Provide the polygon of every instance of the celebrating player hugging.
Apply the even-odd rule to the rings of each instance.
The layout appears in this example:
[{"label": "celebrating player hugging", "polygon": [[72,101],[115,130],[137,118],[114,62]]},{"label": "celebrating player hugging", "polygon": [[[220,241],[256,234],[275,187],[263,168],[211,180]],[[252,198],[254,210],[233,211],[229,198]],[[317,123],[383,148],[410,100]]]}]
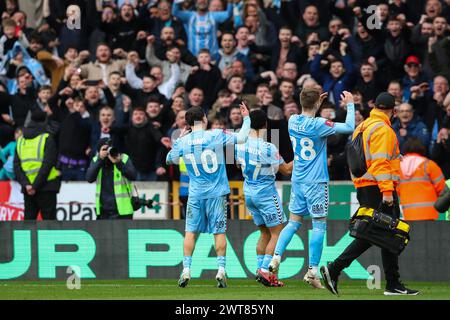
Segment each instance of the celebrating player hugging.
[{"label": "celebrating player hugging", "polygon": [[[303,110],[301,115],[293,115],[289,121],[289,131],[294,153],[294,162],[285,163],[274,144],[263,141],[266,135],[267,117],[263,110],[252,111],[250,115],[246,105],[242,102],[240,107],[244,122],[242,128],[238,134],[217,130],[206,131],[207,119],[201,107],[193,107],[186,112],[186,120],[192,132],[183,132],[167,156],[167,163],[177,163],[180,157],[185,161],[190,180],[189,195],[187,206],[186,229],[184,244],[183,270],[178,283],[179,287],[186,287],[190,279],[190,269],[196,234],[206,232],[214,234],[218,265],[217,279],[219,289],[227,286],[225,269],[227,201],[226,197],[230,192],[225,166],[223,147],[230,144],[235,144],[235,155],[245,177],[244,190],[246,205],[261,233],[257,246],[257,264],[256,279],[265,286],[280,287],[284,285],[277,276],[282,255],[294,234],[300,228],[304,216],[311,215],[313,228],[310,246],[309,269],[303,280],[315,288],[323,288],[317,273],[322,252],[328,211],[328,200],[327,137],[336,133],[348,134],[353,132],[355,125],[355,113],[353,97],[351,93],[344,91],[341,98],[347,107],[346,123],[335,123],[315,115],[328,94],[315,89],[303,89],[300,98]],[[286,220],[281,201],[275,186],[275,177],[278,171],[282,174],[288,176],[292,173],[292,189],[289,207],[291,214],[288,224],[284,226]]]}]

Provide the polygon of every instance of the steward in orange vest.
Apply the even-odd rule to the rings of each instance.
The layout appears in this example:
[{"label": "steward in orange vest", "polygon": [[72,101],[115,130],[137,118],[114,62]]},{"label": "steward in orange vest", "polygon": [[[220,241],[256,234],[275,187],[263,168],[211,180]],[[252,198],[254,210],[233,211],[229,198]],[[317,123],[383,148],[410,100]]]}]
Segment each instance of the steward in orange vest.
[{"label": "steward in orange vest", "polygon": [[[366,165],[365,173],[355,170],[355,166],[352,169],[351,160],[348,160],[352,173],[353,182],[356,188],[358,203],[363,207],[379,210],[395,219],[399,218],[400,210],[396,189],[400,176],[400,153],[397,137],[391,126],[391,118],[394,114],[395,102],[395,97],[386,92],[382,92],[376,98],[375,105],[368,118],[361,123],[354,131],[352,143],[359,139],[362,145],[362,149],[359,153],[364,152]],[[320,269],[326,288],[334,294],[338,295],[337,284],[340,273],[362,254],[371,247],[372,243],[364,239],[355,238],[334,261]],[[386,285],[384,295],[417,295],[419,291],[406,288],[400,279],[398,255],[382,248],[381,252],[383,268],[385,273]],[[352,148],[348,148],[346,152],[351,152]],[[356,160],[353,165],[360,164]],[[360,172],[354,175],[353,175],[356,171]]]},{"label": "steward in orange vest", "polygon": [[405,220],[434,220],[438,219],[439,214],[433,206],[439,196],[445,187],[445,178],[440,168],[434,161],[430,160],[425,157],[426,149],[422,144],[418,138],[410,138],[404,145],[405,150],[405,155],[401,161],[400,165],[401,169],[400,179],[400,183],[397,189],[400,197],[400,203],[403,209],[403,216]]}]

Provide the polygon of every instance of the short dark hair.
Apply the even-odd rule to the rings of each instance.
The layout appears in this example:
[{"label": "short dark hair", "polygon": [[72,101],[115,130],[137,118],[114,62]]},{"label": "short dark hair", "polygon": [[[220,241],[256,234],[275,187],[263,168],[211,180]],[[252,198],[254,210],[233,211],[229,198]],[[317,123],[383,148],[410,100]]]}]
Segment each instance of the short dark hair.
[{"label": "short dark hair", "polygon": [[293,32],[292,28],[286,25],[282,26],[279,30],[279,31],[284,30],[289,30],[292,34]]},{"label": "short dark hair", "polygon": [[96,50],[101,46],[106,46],[111,52],[111,47],[107,44],[109,43],[103,42],[99,42],[96,46]]},{"label": "short dark hair", "polygon": [[246,26],[244,25],[242,25],[240,26],[236,29],[236,34],[240,29],[244,28],[248,30],[250,29]]},{"label": "short dark hair", "polygon": [[361,68],[363,66],[369,66],[373,68],[373,65],[371,64],[366,60],[361,64]]},{"label": "short dark hair", "polygon": [[263,110],[257,109],[250,112],[251,126],[251,128],[255,130],[259,130],[265,128],[267,125],[267,117],[266,113]]},{"label": "short dark hair", "polygon": [[180,50],[179,46],[175,45],[171,45],[167,47],[166,52],[169,51],[173,50],[174,49],[178,49],[180,52]]},{"label": "short dark hair", "polygon": [[223,36],[227,35],[227,34],[232,36],[232,37],[234,41],[234,36],[233,32],[229,31],[224,31],[220,38],[222,41]]},{"label": "short dark hair", "polygon": [[337,62],[342,64],[344,67],[344,63],[342,59],[336,58],[331,60],[330,61],[329,65],[331,69],[331,66],[332,64]]},{"label": "short dark hair", "polygon": [[321,109],[321,110],[328,109],[334,109],[334,110],[336,109],[334,104],[328,101],[326,101],[322,104]]},{"label": "short dark hair", "polygon": [[301,91],[300,96],[300,102],[303,110],[311,110],[315,108],[318,101],[319,101],[320,95],[320,90],[319,90],[315,88],[305,88]]},{"label": "short dark hair", "polygon": [[43,86],[39,87],[38,92],[39,93],[45,90],[50,90],[52,93],[52,87],[49,85],[41,85]]},{"label": "short dark hair", "polygon": [[213,119],[212,123],[213,122],[217,122],[216,121],[220,123],[218,124],[225,125],[226,125],[227,121],[226,118],[222,117],[223,116],[216,115]]},{"label": "short dark hair", "polygon": [[111,106],[107,105],[102,105],[104,106],[100,107],[99,112],[103,110],[109,110],[114,111],[114,110]]},{"label": "short dark hair", "polygon": [[388,86],[392,84],[398,84],[403,91],[403,86],[401,81],[399,80],[391,80],[388,85]]},{"label": "short dark hair", "polygon": [[264,87],[270,90],[270,86],[269,83],[263,82],[262,82],[258,84],[256,88],[257,89],[262,88],[260,87]]},{"label": "short dark hair", "polygon": [[282,78],[279,83],[280,83],[280,87],[282,83],[285,82],[289,83],[290,84],[295,87],[295,85],[294,81],[293,81],[290,79],[286,78]]},{"label": "short dark hair", "polygon": [[227,87],[228,85],[233,78],[240,78],[243,82],[245,81],[245,77],[239,74],[232,74],[232,75],[228,77],[227,82]]},{"label": "short dark hair", "polygon": [[397,22],[401,24],[401,21],[395,16],[391,16],[389,17],[387,22],[389,23],[390,22]]},{"label": "short dark hair", "polygon": [[209,49],[205,48],[201,49],[200,48],[199,54],[202,54],[203,53],[211,55],[211,53]]},{"label": "short dark hair", "polygon": [[426,156],[427,149],[426,148],[419,139],[415,137],[410,137],[412,138],[408,138],[404,145],[404,154],[411,153],[415,153],[419,154],[423,156]]},{"label": "short dark hair", "polygon": [[221,89],[218,93],[218,97],[227,97],[231,95],[231,91],[227,89]]},{"label": "short dark hair", "polygon": [[[142,77],[144,78],[149,78],[153,81],[157,81],[156,77],[150,74],[147,74]],[[153,66],[152,68],[157,67],[161,68],[158,66]]]},{"label": "short dark hair", "polygon": [[195,122],[198,122],[203,121],[205,114],[204,110],[200,107],[192,107],[188,109],[185,115],[185,119],[188,125],[190,126],[194,126]]},{"label": "short dark hair", "polygon": [[85,103],[84,97],[83,99],[81,96],[75,96],[73,99],[74,103],[82,102],[84,105]]},{"label": "short dark hair", "polygon": [[29,37],[29,43],[35,42],[40,44],[43,45],[44,45],[44,42],[42,37],[39,33],[35,31],[35,32],[32,33]]},{"label": "short dark hair", "polygon": [[133,107],[132,113],[136,112],[134,111],[139,111],[145,113],[146,113],[146,111],[143,107],[139,106],[138,106],[134,108]]},{"label": "short dark hair", "polygon": [[77,52],[79,51],[77,47],[77,46],[72,43],[70,44],[66,47],[66,51],[65,51],[66,53],[69,49],[73,49],[77,51]]},{"label": "short dark hair", "polygon": [[146,105],[148,105],[150,103],[156,103],[161,104],[161,102],[158,96],[152,95],[148,98]]},{"label": "short dark hair", "polygon": [[113,75],[119,75],[117,76],[122,77],[121,73],[118,71],[113,71],[109,73],[108,77],[111,77]]}]

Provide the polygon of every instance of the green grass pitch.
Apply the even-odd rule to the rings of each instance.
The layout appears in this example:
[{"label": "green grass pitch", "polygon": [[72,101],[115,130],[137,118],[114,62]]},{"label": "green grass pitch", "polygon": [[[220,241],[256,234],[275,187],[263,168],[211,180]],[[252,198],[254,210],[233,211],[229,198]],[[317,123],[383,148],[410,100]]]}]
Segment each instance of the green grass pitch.
[{"label": "green grass pitch", "polygon": [[166,279],[150,279],[148,280],[81,280],[81,288],[69,290],[65,281],[0,281],[0,299],[45,299],[121,299],[192,300],[274,300],[278,299],[287,300],[323,300],[327,299],[338,300],[376,300],[380,299],[393,300],[401,299],[412,300],[450,300],[450,283],[408,282],[407,286],[421,291],[418,296],[410,297],[385,297],[383,293],[384,283],[381,284],[381,289],[368,290],[365,281],[356,281],[344,280],[339,283],[340,297],[334,296],[326,290],[313,289],[301,281],[296,279],[285,280],[286,286],[282,288],[267,288],[253,280],[228,279],[228,288],[222,289],[216,288],[215,280],[202,280],[192,279],[187,288],[177,288],[177,279],[170,280]]}]

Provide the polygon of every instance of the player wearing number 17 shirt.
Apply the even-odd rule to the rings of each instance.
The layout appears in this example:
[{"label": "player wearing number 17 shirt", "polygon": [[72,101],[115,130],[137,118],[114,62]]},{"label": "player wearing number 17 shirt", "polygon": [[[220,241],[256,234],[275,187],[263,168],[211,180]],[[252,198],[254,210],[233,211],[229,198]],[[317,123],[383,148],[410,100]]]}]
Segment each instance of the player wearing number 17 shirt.
[{"label": "player wearing number 17 shirt", "polygon": [[266,286],[275,287],[279,287],[284,285],[276,276],[269,273],[269,264],[272,258],[277,240],[286,220],[281,201],[275,185],[275,177],[277,172],[290,177],[292,170],[292,162],[286,164],[275,145],[264,140],[267,130],[267,116],[265,112],[261,110],[255,110],[250,113],[251,123],[251,130],[249,138],[245,144],[240,144],[235,146],[237,163],[241,166],[243,175],[245,179],[244,186],[245,201],[249,212],[251,213],[254,222],[260,230],[260,236],[256,246],[257,260],[256,280]]},{"label": "player wearing number 17 shirt", "polygon": [[183,270],[177,284],[181,287],[186,287],[190,279],[190,271],[193,253],[195,246],[195,236],[199,233],[214,233],[215,247],[217,255],[218,271],[216,278],[219,288],[227,287],[226,280],[225,264],[226,248],[226,239],[225,235],[226,229],[227,207],[226,197],[230,192],[226,171],[226,164],[224,152],[224,146],[245,143],[249,135],[251,122],[247,106],[241,102],[240,109],[243,119],[243,126],[238,134],[220,130],[206,130],[208,122],[203,109],[199,107],[192,107],[186,112],[185,119],[191,129],[190,133],[183,132],[178,139],[174,142],[172,150],[168,153],[166,160],[167,164],[178,163],[181,156],[184,160],[190,181],[187,207],[186,212],[186,222],[184,246]]},{"label": "player wearing number 17 shirt", "polygon": [[303,280],[315,288],[324,288],[317,275],[318,267],[322,253],[324,237],[326,230],[326,218],[328,214],[328,204],[329,200],[328,187],[329,177],[327,163],[327,137],[336,133],[349,134],[354,131],[355,123],[355,112],[353,95],[345,90],[341,97],[347,108],[347,113],[345,123],[335,123],[329,120],[315,116],[321,105],[323,100],[327,97],[327,93],[320,94],[320,90],[313,88],[302,89],[300,96],[303,114],[290,116],[288,127],[294,153],[294,166],[292,176],[292,187],[289,208],[291,213],[289,221],[281,233],[275,249],[275,253],[268,269],[275,274],[278,270],[281,257],[292,238],[303,222],[303,217],[310,215],[312,219],[312,233],[309,243],[309,268]]}]

